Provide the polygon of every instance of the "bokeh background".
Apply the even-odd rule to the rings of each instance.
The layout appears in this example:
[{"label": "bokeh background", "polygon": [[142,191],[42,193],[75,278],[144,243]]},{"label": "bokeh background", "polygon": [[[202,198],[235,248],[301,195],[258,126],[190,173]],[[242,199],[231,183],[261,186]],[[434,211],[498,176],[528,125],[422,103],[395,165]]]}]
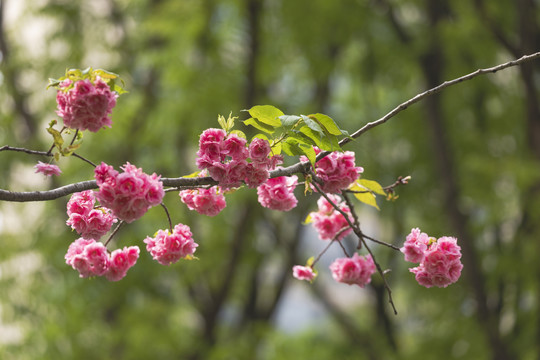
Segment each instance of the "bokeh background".
[{"label": "bokeh background", "polygon": [[[184,261],[164,268],[143,251],[137,264],[121,282],[81,279],[64,262],[65,249],[77,237],[65,224],[67,198],[47,203],[0,203],[0,359],[48,359],[540,359],[540,63],[536,61],[456,85],[413,106],[345,147],[356,152],[357,164],[365,168],[364,176],[388,186],[399,176],[412,175],[410,185],[398,188],[398,201],[379,200],[381,211],[358,205],[362,227],[367,234],[400,246],[413,226],[433,236],[457,236],[462,247],[465,268],[461,280],[445,289],[424,289],[415,282],[401,254],[384,247],[372,246],[383,268],[393,269],[388,278],[399,314],[394,316],[378,274],[366,289],[332,283],[327,266],[340,251],[326,254],[319,267],[320,278],[311,285],[292,279],[291,267],[316,254],[324,245],[302,220],[315,208],[316,196],[305,197],[298,188],[299,206],[289,213],[275,213],[259,206],[254,190],[244,189],[229,196],[227,209],[213,219],[191,213],[173,192],[165,200],[174,221],[190,225],[198,244],[198,261]],[[102,68],[121,74],[130,93],[121,96],[113,113],[113,128],[85,135],[80,154],[96,162],[104,161],[117,167],[128,161],[148,171],[172,178],[193,172],[198,135],[207,127],[217,127],[217,114],[247,117],[241,110],[257,104],[273,104],[289,114],[325,113],[350,132],[384,115],[400,103],[447,80],[540,50],[540,3],[536,0],[463,1],[435,0],[223,0],[0,0],[0,144],[47,150],[51,143],[44,128],[55,117],[55,90],[46,90],[48,77],[61,77],[67,68]],[[0,153],[0,188],[14,190],[46,189],[92,178],[92,167],[74,158],[60,160],[63,176],[51,179],[33,173],[32,166],[40,159],[23,153]],[[144,245],[141,240],[168,225],[163,211],[158,206],[140,220],[123,228],[115,238],[116,246]]]}]

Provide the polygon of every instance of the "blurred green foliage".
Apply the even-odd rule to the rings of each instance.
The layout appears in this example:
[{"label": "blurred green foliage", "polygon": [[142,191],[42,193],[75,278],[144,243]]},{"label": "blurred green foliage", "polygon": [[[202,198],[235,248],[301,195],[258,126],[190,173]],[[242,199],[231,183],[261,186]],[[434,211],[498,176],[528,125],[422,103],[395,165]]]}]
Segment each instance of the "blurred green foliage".
[{"label": "blurred green foliage", "polygon": [[[291,266],[315,254],[307,244],[320,241],[300,226],[317,199],[297,193],[301,205],[289,214],[274,213],[258,206],[254,190],[244,189],[228,196],[226,210],[212,219],[192,214],[172,192],[165,199],[174,221],[189,224],[199,245],[196,261],[184,261],[168,267],[160,266],[143,250],[138,263],[119,283],[82,279],[63,262],[67,247],[77,237],[66,227],[65,198],[51,203],[0,204],[0,358],[5,359],[336,359],[540,359],[539,251],[540,181],[538,121],[540,71],[538,61],[521,69],[513,68],[449,88],[440,95],[414,106],[348,145],[367,177],[384,185],[393,183],[398,176],[412,175],[410,184],[398,190],[399,200],[379,203],[381,212],[358,205],[366,233],[399,246],[413,226],[435,236],[450,235],[468,243],[463,279],[445,289],[424,289],[417,285],[398,252],[373,246],[381,266],[393,269],[389,278],[399,315],[393,317],[380,279],[374,275],[373,286],[355,292],[352,299],[323,279],[328,270],[320,267],[321,278],[313,285],[291,281]],[[0,143],[44,151],[52,144],[44,129],[55,116],[55,91],[46,89],[48,77],[59,78],[68,68],[102,68],[121,75],[129,93],[122,95],[113,113],[113,128],[86,135],[79,153],[95,162],[104,161],[116,167],[128,161],[148,171],[172,178],[194,172],[198,135],[207,127],[218,127],[217,114],[247,117],[240,111],[258,104],[272,104],[288,114],[326,113],[349,133],[379,118],[405,100],[443,81],[538,50],[540,14],[537,0],[482,2],[415,0],[275,1],[267,0],[99,0],[1,0]],[[31,170],[37,160],[28,154],[0,153],[0,189],[21,190],[53,187],[92,178],[92,167],[73,158],[61,159],[62,177],[46,181]],[[299,305],[284,295],[305,290],[327,313],[326,317],[305,319],[309,325],[297,332],[285,318],[277,328],[278,309]],[[123,228],[115,239],[117,246],[142,245],[143,238],[168,225],[164,212],[158,206],[137,222]]]}]

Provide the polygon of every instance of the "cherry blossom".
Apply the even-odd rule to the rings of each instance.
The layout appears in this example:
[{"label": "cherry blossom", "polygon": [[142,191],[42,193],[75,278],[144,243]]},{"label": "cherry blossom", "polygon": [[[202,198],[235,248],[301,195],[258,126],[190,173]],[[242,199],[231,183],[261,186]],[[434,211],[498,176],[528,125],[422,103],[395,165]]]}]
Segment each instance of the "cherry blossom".
[{"label": "cherry blossom", "polygon": [[296,265],[294,266],[293,267],[293,275],[296,279],[300,280],[304,280],[311,281],[316,277],[316,275],[312,268],[307,266]]},{"label": "cherry blossom", "polygon": [[356,253],[350,258],[346,257],[337,259],[330,265],[330,269],[332,272],[332,277],[338,282],[345,283],[350,285],[354,284],[363,287],[371,282],[371,276],[376,270],[374,262],[371,256],[372,255],[360,256]]},{"label": "cherry blossom", "polygon": [[96,196],[102,205],[112,210],[114,216],[129,223],[143,216],[149,208],[160,204],[164,194],[163,186],[158,175],[154,173],[150,175],[145,174],[142,170],[133,165],[128,162],[121,168],[123,172],[119,173],[103,162],[95,168],[95,177],[99,187],[99,191]]},{"label": "cherry blossom", "polygon": [[89,79],[79,80],[74,83],[71,80],[67,79],[62,82],[57,93],[57,114],[63,118],[64,124],[67,127],[80,130],[88,130],[95,133],[104,127],[111,127],[112,121],[109,116],[116,104],[117,94],[111,90],[107,84],[101,79],[98,76],[93,83]]},{"label": "cherry blossom", "polygon": [[46,176],[50,176],[54,175],[59,176],[62,172],[58,166],[53,164],[49,164],[38,161],[38,163],[34,166],[36,174],[37,173],[41,173],[45,175]]},{"label": "cherry blossom", "polygon": [[172,234],[167,230],[158,230],[152,239],[152,237],[148,237],[143,241],[147,244],[146,249],[152,255],[153,259],[164,265],[169,265],[183,258],[190,257],[195,251],[198,244],[194,242],[190,229],[187,225],[181,224],[177,224],[174,228]]}]

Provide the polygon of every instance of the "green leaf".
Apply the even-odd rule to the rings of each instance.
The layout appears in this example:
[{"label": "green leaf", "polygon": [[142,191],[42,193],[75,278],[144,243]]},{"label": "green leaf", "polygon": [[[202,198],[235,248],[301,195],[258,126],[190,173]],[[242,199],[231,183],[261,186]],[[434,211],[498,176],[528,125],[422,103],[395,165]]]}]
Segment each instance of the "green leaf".
[{"label": "green leaf", "polygon": [[54,144],[58,149],[61,149],[63,145],[64,141],[60,132],[52,127],[47,128],[47,132],[48,132],[53,136]]},{"label": "green leaf", "polygon": [[277,142],[276,140],[272,140],[271,143],[271,151],[272,155],[280,155],[282,150],[282,141]]},{"label": "green leaf", "polygon": [[305,225],[310,224],[312,221],[312,217],[310,212],[302,224]]},{"label": "green leaf", "polygon": [[364,203],[374,207],[378,210],[380,210],[376,202],[376,196],[371,190],[366,187],[365,188],[362,184],[361,186],[357,180],[349,189],[350,190],[354,191],[354,196],[360,201]]},{"label": "green leaf", "polygon": [[336,136],[329,134],[322,134],[314,131],[310,128],[306,126],[302,126],[299,131],[314,142],[316,146],[325,151],[337,151],[341,150]]},{"label": "green leaf", "polygon": [[380,195],[386,195],[386,193],[382,187],[379,183],[373,180],[363,179],[357,179],[356,183],[368,190]]},{"label": "green leaf", "polygon": [[312,114],[308,116],[308,117],[312,119],[316,119],[320,125],[322,125],[330,134],[338,136],[343,134],[343,131],[340,129],[332,118],[324,114],[316,113],[317,114]]},{"label": "green leaf", "polygon": [[280,116],[279,119],[281,121],[281,125],[284,127],[292,127],[302,119],[300,116],[292,115],[282,115],[284,116]]},{"label": "green leaf", "polygon": [[374,207],[378,210],[380,210],[376,202],[376,197],[373,193],[369,192],[363,192],[359,193],[354,193],[354,196],[360,201],[366,204]]},{"label": "green leaf", "polygon": [[227,124],[225,119],[222,115],[218,115],[218,122],[220,126],[223,130],[227,131]]},{"label": "green leaf", "polygon": [[269,105],[257,105],[248,110],[249,114],[254,118],[263,123],[269,125],[273,127],[277,127],[281,126],[281,122],[279,117],[285,114],[282,111],[273,106]]},{"label": "green leaf", "polygon": [[75,151],[79,148],[81,144],[72,144],[74,145],[69,145],[69,146],[61,150],[62,155],[64,156],[68,156],[72,155],[74,151]]},{"label": "green leaf", "polygon": [[[288,133],[290,138],[294,138],[302,142],[307,144],[311,144],[313,146],[317,146],[317,142],[316,142],[311,138],[305,134],[298,130],[292,130],[292,131]],[[311,131],[307,126],[302,126],[305,128]]]},{"label": "green leaf", "polygon": [[298,144],[303,151],[303,153],[310,161],[313,166],[315,165],[316,159],[316,154],[314,149],[311,145],[303,143],[300,143]]},{"label": "green leaf", "polygon": [[235,120],[239,117],[234,117],[232,116],[232,112],[230,112],[230,113],[227,120],[227,128],[229,132],[234,126],[235,122]]},{"label": "green leaf", "polygon": [[[93,71],[93,73],[94,75],[99,76],[105,81],[107,79],[114,79],[119,78],[119,75],[102,69],[97,69]],[[85,69],[83,72],[89,73],[91,72],[91,68],[87,68],[89,69]]]},{"label": "green leaf", "polygon": [[306,261],[306,265],[307,267],[311,267],[313,264],[315,259],[313,255],[312,257],[311,257]]},{"label": "green leaf", "polygon": [[305,115],[301,115],[302,119],[307,126],[312,130],[316,132],[321,134],[321,137],[324,133],[324,132],[321,126],[314,120]]},{"label": "green leaf", "polygon": [[273,134],[275,132],[275,128],[266,124],[261,122],[254,118],[250,118],[244,121],[244,125],[249,125],[254,127],[259,130],[269,134]]},{"label": "green leaf", "polygon": [[57,88],[59,86],[62,81],[57,79],[49,78],[48,80],[48,84],[46,89],[50,89],[48,88],[53,87]]}]

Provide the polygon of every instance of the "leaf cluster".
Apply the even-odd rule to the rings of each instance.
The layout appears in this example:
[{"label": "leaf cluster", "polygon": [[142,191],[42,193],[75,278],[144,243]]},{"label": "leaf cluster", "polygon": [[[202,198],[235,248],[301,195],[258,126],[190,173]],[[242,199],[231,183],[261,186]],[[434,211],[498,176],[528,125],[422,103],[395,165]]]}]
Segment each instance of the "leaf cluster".
[{"label": "leaf cluster", "polygon": [[257,105],[246,111],[252,116],[243,122],[245,124],[251,126],[264,133],[255,135],[255,137],[264,138],[269,140],[274,154],[284,153],[291,156],[300,155],[306,156],[313,166],[315,163],[317,154],[313,147],[316,147],[323,151],[343,151],[339,144],[339,136],[348,136],[347,132],[339,128],[335,121],[327,115],[318,113],[307,115],[286,115],[279,109],[270,105]]}]

